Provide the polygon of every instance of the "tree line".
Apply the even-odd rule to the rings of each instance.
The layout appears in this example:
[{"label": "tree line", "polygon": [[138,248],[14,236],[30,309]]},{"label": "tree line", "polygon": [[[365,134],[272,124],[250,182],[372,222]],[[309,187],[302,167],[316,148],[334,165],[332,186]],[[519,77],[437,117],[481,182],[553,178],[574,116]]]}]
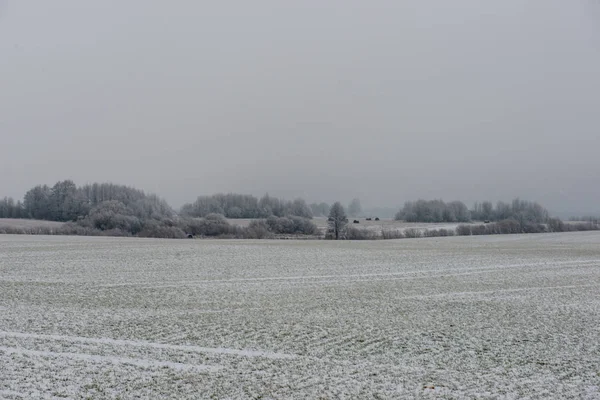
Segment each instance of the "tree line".
[{"label": "tree line", "polygon": [[438,223],[445,222],[468,222],[470,219],[470,214],[466,205],[459,201],[454,201],[447,203],[441,200],[423,200],[422,199],[412,202],[406,202],[401,210],[399,210],[395,217],[395,220],[403,220],[407,222],[434,222]]},{"label": "tree line", "polygon": [[450,223],[454,222],[485,221],[515,220],[522,224],[527,222],[535,224],[546,223],[549,218],[549,212],[542,206],[538,203],[519,199],[518,198],[509,203],[498,201],[495,207],[490,201],[476,202],[473,209],[469,210],[463,202],[459,201],[454,201],[446,203],[442,200],[419,200],[412,202],[406,202],[401,210],[399,210],[395,217],[396,220],[403,220],[407,222],[432,222],[439,223],[446,222]]},{"label": "tree line", "polygon": [[20,200],[16,202],[11,198],[5,197],[2,199],[0,199],[0,218],[24,218],[23,211],[23,206]]},{"label": "tree line", "polygon": [[[106,183],[95,183],[78,187],[72,180],[58,181],[54,186],[38,185],[27,191],[22,202],[7,198],[0,200],[0,218],[22,218],[66,222],[61,228],[40,227],[32,228],[3,228],[2,233],[33,233],[126,236],[177,238],[192,236],[251,238],[271,237],[275,235],[312,235],[318,232],[316,225],[310,221],[313,215],[311,209],[302,198],[288,201],[266,195],[259,199],[249,195],[233,194],[219,194],[199,197],[194,203],[184,205],[179,213],[174,211],[164,199],[129,186]],[[265,218],[264,224],[254,223],[247,227],[230,224],[226,218]]]},{"label": "tree line", "polygon": [[299,198],[292,201],[288,201],[270,196],[266,194],[259,199],[251,195],[231,193],[227,194],[217,194],[210,196],[200,196],[192,203],[185,204],[180,211],[182,215],[194,217],[204,217],[210,214],[220,214],[232,219],[243,218],[251,219],[258,218],[266,218],[270,216],[282,217],[290,215],[309,219],[313,217],[313,213],[311,208],[303,199]]},{"label": "tree line", "polygon": [[[0,218],[25,218],[67,222],[60,228],[18,228],[27,232],[3,227],[0,233],[37,233],[181,238],[191,236],[211,237],[264,238],[285,235],[305,235],[320,236],[320,231],[311,220],[315,215],[329,218],[325,238],[334,239],[385,239],[409,237],[549,232],[592,229],[599,226],[598,219],[579,224],[567,223],[549,217],[548,211],[538,203],[517,199],[510,203],[498,202],[495,206],[489,201],[478,203],[470,210],[461,201],[421,200],[405,203],[394,218],[410,222],[465,223],[477,220],[487,222],[480,225],[464,224],[455,229],[425,230],[405,229],[404,231],[363,229],[348,224],[348,216],[356,218],[363,213],[359,199],[353,199],[345,209],[339,201],[330,206],[325,202],[308,204],[301,198],[289,201],[266,194],[260,198],[249,195],[232,193],[198,197],[193,203],[185,204],[179,212],[174,211],[164,199],[129,186],[106,183],[97,183],[78,186],[71,180],[64,180],[52,186],[38,185],[27,191],[22,202],[6,197],[0,200]],[[229,223],[228,219],[243,218],[254,219],[245,227]]]}]

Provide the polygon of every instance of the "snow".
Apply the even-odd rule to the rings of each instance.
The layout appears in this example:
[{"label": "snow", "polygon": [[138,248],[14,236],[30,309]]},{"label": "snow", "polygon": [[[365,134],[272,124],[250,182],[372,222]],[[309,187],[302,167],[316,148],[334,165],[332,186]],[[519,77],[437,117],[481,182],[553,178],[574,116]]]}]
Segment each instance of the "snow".
[{"label": "snow", "polygon": [[73,342],[105,344],[124,346],[133,346],[150,347],[158,349],[165,349],[178,350],[188,352],[213,353],[237,355],[249,357],[262,357],[276,359],[284,359],[295,358],[294,355],[271,352],[261,351],[240,350],[223,348],[211,348],[195,346],[176,345],[172,345],[160,343],[153,343],[144,341],[124,340],[119,340],[104,338],[92,338],[62,335],[50,335],[0,331],[0,337],[30,338],[39,339]]},{"label": "snow", "polygon": [[366,398],[409,399],[416,398],[497,399],[600,398],[600,232],[554,234],[438,238],[368,242],[286,241],[184,241],[114,238],[0,236],[0,398]]},{"label": "snow", "polygon": [[4,353],[8,355],[27,355],[47,357],[62,357],[75,360],[79,360],[103,363],[129,364],[139,366],[143,368],[158,367],[164,367],[173,368],[179,370],[217,370],[221,367],[215,367],[203,365],[198,365],[170,362],[153,361],[149,360],[110,356],[103,356],[80,353],[67,353],[44,351],[29,350],[20,348],[13,348],[0,346],[0,353]]}]

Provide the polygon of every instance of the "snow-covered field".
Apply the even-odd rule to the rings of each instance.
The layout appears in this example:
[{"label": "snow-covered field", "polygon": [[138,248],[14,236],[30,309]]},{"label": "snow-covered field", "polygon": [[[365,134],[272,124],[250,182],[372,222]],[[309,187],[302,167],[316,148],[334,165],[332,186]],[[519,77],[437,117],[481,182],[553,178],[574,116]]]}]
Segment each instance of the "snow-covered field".
[{"label": "snow-covered field", "polygon": [[359,242],[305,241],[168,240],[0,235],[0,398],[15,399],[28,398],[285,398],[381,398],[600,399],[600,231],[560,234],[483,236]]},{"label": "snow-covered field", "polygon": [[58,228],[64,225],[64,222],[46,221],[42,220],[20,219],[4,218],[0,218],[0,228],[6,227],[13,228],[36,228],[41,227]]}]

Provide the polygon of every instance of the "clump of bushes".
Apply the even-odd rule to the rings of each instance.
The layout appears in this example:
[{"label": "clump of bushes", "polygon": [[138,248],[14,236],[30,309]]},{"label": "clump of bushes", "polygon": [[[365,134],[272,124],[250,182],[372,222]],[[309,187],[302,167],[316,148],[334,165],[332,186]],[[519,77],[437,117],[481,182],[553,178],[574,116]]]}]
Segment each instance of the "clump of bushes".
[{"label": "clump of bushes", "polygon": [[600,230],[600,225],[592,222],[569,223],[565,223],[556,218],[549,218],[547,224],[543,224],[527,221],[522,222],[512,219],[503,220],[495,223],[476,225],[459,225],[456,229],[456,234],[461,236],[476,235],[510,234],[527,233],[564,232],[579,231]]},{"label": "clump of bushes", "polygon": [[223,237],[221,236],[237,237],[239,233],[239,227],[231,225],[224,216],[215,213],[206,215],[204,218],[183,218],[179,220],[179,225],[185,232],[194,236],[207,237]]},{"label": "clump of bushes", "polygon": [[253,220],[245,230],[245,238],[252,239],[266,239],[275,237],[271,231],[270,232],[269,226],[265,220]]},{"label": "clump of bushes", "polygon": [[376,232],[372,230],[365,228],[358,228],[351,226],[347,226],[344,233],[343,238],[350,240],[374,240],[379,238]]},{"label": "clump of bushes", "polygon": [[405,235],[400,230],[388,229],[382,229],[381,234],[381,239],[387,240],[392,239],[401,239],[405,238]]},{"label": "clump of bushes", "polygon": [[453,236],[455,235],[455,231],[451,229],[448,229],[443,228],[439,229],[426,230],[423,232],[423,236],[426,237],[442,237]]},{"label": "clump of bushes", "polygon": [[38,226],[34,227],[0,227],[0,234],[17,234],[40,235],[63,235],[86,236],[121,236],[119,237],[131,236],[130,232],[126,232],[119,229],[113,229],[104,231],[93,228],[81,226],[75,223],[66,223],[59,227]]},{"label": "clump of bushes", "polygon": [[278,217],[273,215],[266,218],[266,225],[271,233],[278,234],[291,234],[314,235],[318,233],[318,228],[313,222],[306,218],[296,216]]},{"label": "clump of bushes", "polygon": [[568,223],[564,224],[564,232],[581,231],[583,231],[600,230],[600,223],[595,223],[590,221],[590,222]]},{"label": "clump of bushes", "polygon": [[414,228],[408,228],[404,230],[404,236],[407,238],[419,238],[423,236],[423,234],[421,230]]}]

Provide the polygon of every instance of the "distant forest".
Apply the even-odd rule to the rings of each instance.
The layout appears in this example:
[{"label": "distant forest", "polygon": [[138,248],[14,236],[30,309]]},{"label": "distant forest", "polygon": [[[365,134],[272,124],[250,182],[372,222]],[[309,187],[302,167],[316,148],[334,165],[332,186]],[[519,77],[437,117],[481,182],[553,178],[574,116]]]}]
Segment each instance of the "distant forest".
[{"label": "distant forest", "polygon": [[473,220],[478,221],[499,221],[509,219],[513,219],[522,223],[526,222],[535,223],[546,223],[549,218],[549,212],[537,202],[526,201],[518,199],[514,199],[510,204],[499,201],[495,208],[491,202],[487,201],[475,204],[472,210],[468,210],[467,206],[463,203],[459,201],[455,201],[447,203],[441,200],[419,200],[415,202],[407,202],[401,210],[396,214],[395,219],[410,222],[468,222]]},{"label": "distant forest", "polygon": [[[0,218],[32,219],[65,222],[61,228],[38,228],[34,231],[22,231],[10,228],[0,228],[0,233],[34,233],[175,238],[196,237],[269,238],[284,235],[301,235],[320,236],[319,228],[310,220],[314,217],[331,217],[332,207],[325,202],[308,204],[303,199],[283,200],[266,194],[260,198],[249,195],[232,193],[198,197],[194,202],[186,204],[178,211],[170,207],[165,200],[155,195],[127,186],[108,183],[97,183],[78,186],[71,180],[57,182],[54,186],[38,185],[27,191],[22,201],[6,197],[0,200]],[[568,224],[549,216],[549,212],[538,203],[515,199],[510,203],[498,202],[495,206],[489,201],[477,203],[470,210],[463,202],[457,201],[446,203],[441,200],[419,200],[407,203],[395,214],[395,219],[408,222],[443,223],[466,223],[453,230],[407,231],[403,234],[399,232],[382,231],[380,235],[375,235],[373,231],[348,226],[335,238],[362,239],[463,235],[470,234],[522,233],[597,229],[600,221],[590,218],[587,224]],[[336,214],[356,218],[373,216],[369,211],[363,211],[359,199],[353,199],[346,208],[336,202]],[[232,225],[227,219],[253,219],[247,226]],[[473,226],[472,221],[485,221],[485,225]]]},{"label": "distant forest", "polygon": [[[322,211],[328,212],[328,206],[315,204],[309,207],[303,199],[287,201],[266,195],[259,199],[249,195],[233,194],[222,194],[198,197],[196,202],[184,205],[178,213],[170,207],[164,199],[131,187],[109,183],[95,183],[79,187],[71,180],[59,181],[53,186],[37,185],[26,193],[22,202],[7,198],[0,200],[0,218],[22,218],[66,222],[61,229],[40,228],[39,233],[180,238],[192,236],[251,238],[262,238],[277,235],[315,235],[319,229],[310,220],[314,214],[321,215]],[[226,218],[247,218],[258,219],[246,227],[230,224]],[[6,233],[20,233],[9,228],[3,228]]]}]

